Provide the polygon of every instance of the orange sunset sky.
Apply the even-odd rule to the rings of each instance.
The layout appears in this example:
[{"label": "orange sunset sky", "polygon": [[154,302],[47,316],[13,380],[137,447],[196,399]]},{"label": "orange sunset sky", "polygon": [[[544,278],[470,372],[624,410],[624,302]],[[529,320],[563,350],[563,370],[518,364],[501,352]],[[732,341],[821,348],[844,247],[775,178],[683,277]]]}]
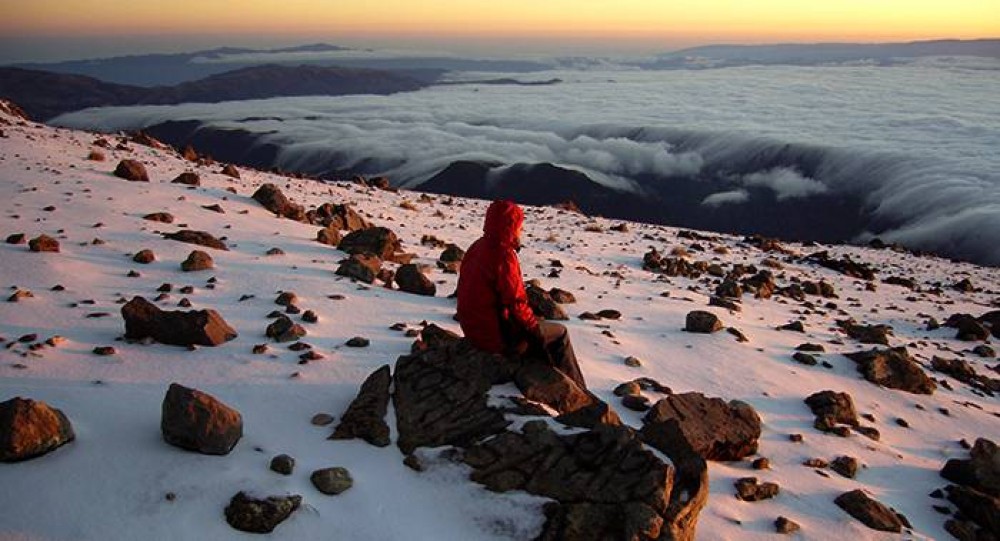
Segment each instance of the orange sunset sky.
[{"label": "orange sunset sky", "polygon": [[379,46],[409,44],[485,45],[523,50],[585,45],[591,50],[603,48],[657,51],[709,43],[734,43],[844,41],[898,41],[945,38],[980,38],[1000,36],[1000,0],[445,0],[320,0],[244,1],[172,0],[168,2],[124,0],[0,0],[4,17],[0,18],[0,34],[15,38],[100,38],[156,36],[215,36],[218,44],[246,44],[251,37],[289,44],[320,40],[343,45]]}]

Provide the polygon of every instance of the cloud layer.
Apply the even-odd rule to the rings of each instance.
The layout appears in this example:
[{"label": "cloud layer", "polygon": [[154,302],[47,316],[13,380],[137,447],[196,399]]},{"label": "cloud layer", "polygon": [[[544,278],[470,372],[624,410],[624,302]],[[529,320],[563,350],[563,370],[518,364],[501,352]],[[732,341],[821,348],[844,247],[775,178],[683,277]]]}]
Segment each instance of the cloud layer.
[{"label": "cloud layer", "polygon": [[167,120],[200,119],[212,126],[270,133],[264,139],[283,147],[278,160],[284,169],[317,170],[353,167],[389,176],[398,184],[414,186],[457,160],[479,160],[504,164],[547,162],[583,172],[599,183],[622,190],[637,190],[642,183],[666,182],[679,177],[722,183],[702,204],[713,206],[739,204],[754,196],[754,190],[767,189],[781,202],[832,193],[863,197],[875,217],[869,228],[883,239],[1000,265],[1000,138],[1000,103],[992,73],[942,62],[893,68],[859,67],[817,68],[765,67],[688,72],[551,72],[565,82],[554,86],[522,87],[481,85],[440,87],[399,95],[280,99],[222,104],[92,110],[61,117],[57,122],[72,127],[113,130],[151,125]]}]

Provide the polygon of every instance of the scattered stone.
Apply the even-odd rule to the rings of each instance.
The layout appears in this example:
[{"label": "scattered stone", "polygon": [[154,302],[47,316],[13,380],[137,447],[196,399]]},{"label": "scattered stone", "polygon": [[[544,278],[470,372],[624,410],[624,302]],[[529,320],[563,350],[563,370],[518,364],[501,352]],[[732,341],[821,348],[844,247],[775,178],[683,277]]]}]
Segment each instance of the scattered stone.
[{"label": "scattered stone", "polygon": [[770,463],[768,458],[764,457],[756,458],[752,463],[752,468],[756,470],[766,470],[770,469]]},{"label": "scattered stone", "polygon": [[629,356],[624,359],[624,365],[633,368],[637,368],[642,366],[642,361],[638,358],[634,356]]},{"label": "scattered stone", "polygon": [[199,245],[228,252],[228,248],[225,243],[206,232],[189,230],[182,230],[177,232],[164,234],[164,238],[192,244]]},{"label": "scattered stone", "polygon": [[0,404],[0,462],[16,462],[31,459],[48,453],[73,440],[75,436],[71,423],[63,412],[50,406],[44,402],[20,397],[15,397]]},{"label": "scattered stone", "polygon": [[181,269],[185,272],[191,272],[214,269],[214,262],[209,254],[200,250],[193,250],[181,264]]},{"label": "scattered stone", "polygon": [[7,236],[5,242],[8,244],[18,245],[19,244],[24,244],[26,241],[26,235],[23,233],[10,234],[12,235]]},{"label": "scattered stone", "polygon": [[806,331],[802,322],[798,320],[786,324],[779,326],[777,330],[789,331],[803,333]]},{"label": "scattered stone", "polygon": [[[543,289],[536,282],[527,284],[526,291],[529,306],[536,315],[547,320],[567,320],[568,316],[564,310],[552,297],[549,292]],[[599,314],[594,317],[600,319]]]},{"label": "scattered stone", "polygon": [[357,336],[353,337],[344,344],[349,347],[359,348],[368,347],[370,344],[370,340],[363,337]]},{"label": "scattered stone", "polygon": [[98,346],[93,349],[92,352],[97,355],[102,356],[108,356],[116,354],[115,348],[110,346]]},{"label": "scattered stone", "polygon": [[996,352],[992,347],[985,345],[978,345],[972,349],[972,353],[980,357],[985,358],[994,358],[997,356]]},{"label": "scattered stone", "polygon": [[197,345],[210,346],[218,346],[237,337],[236,331],[230,327],[216,311],[212,309],[186,312],[178,311],[163,311],[142,297],[137,296],[123,306],[121,312],[125,321],[126,339],[140,340],[150,337],[160,343],[185,346]]},{"label": "scattered stone", "polygon": [[736,337],[737,342],[744,343],[749,342],[749,338],[740,330],[734,327],[727,327],[726,330],[728,333]]},{"label": "scattered stone", "polygon": [[771,482],[766,482],[758,484],[758,479],[755,477],[745,477],[737,480],[734,484],[737,498],[744,501],[758,501],[772,498],[778,494],[780,490],[778,484]]},{"label": "scattered stone", "polygon": [[257,355],[264,354],[268,351],[268,347],[267,344],[255,344],[252,349],[252,353]]},{"label": "scattered stone", "polygon": [[438,267],[442,269],[446,273],[456,273],[460,270],[461,261],[464,259],[465,251],[455,244],[447,244],[444,250],[440,255],[437,262]]},{"label": "scattered stone", "polygon": [[149,176],[143,164],[137,160],[125,159],[119,162],[114,172],[114,176],[130,181],[134,181],[149,182]]},{"label": "scattered stone", "polygon": [[726,309],[732,312],[738,312],[742,310],[741,305],[734,301],[729,299],[716,296],[711,296],[709,300],[709,306],[714,306]]},{"label": "scattered stone", "polygon": [[644,418],[640,436],[644,442],[672,456],[680,450],[692,451],[707,460],[727,461],[739,460],[756,452],[761,431],[760,418],[749,404],[735,400],[728,403],[718,398],[709,398],[699,393],[683,393],[669,396],[657,402]]},{"label": "scattered stone", "polygon": [[846,354],[844,355],[856,363],[858,371],[869,381],[875,384],[916,394],[932,394],[936,388],[935,382],[925,374],[923,370],[912,360],[905,347],[897,347],[883,350],[873,349],[869,351]]},{"label": "scattered stone", "polygon": [[254,499],[242,492],[238,492],[231,500],[225,511],[225,516],[228,524],[238,530],[251,533],[270,533],[282,522],[288,518],[301,505],[302,497],[297,495],[283,496],[271,496],[265,499]]},{"label": "scattered stone", "polygon": [[629,381],[631,382],[626,382],[619,385],[613,390],[613,394],[620,397],[631,395],[641,395],[641,385],[636,381]]},{"label": "scattered stone", "polygon": [[135,254],[132,259],[134,262],[142,264],[147,264],[151,263],[155,261],[155,255],[153,251],[149,249],[143,249]]},{"label": "scattered stone", "polygon": [[815,356],[800,351],[793,354],[792,358],[797,362],[804,365],[811,366],[815,366],[818,362]]},{"label": "scattered stone", "polygon": [[362,217],[348,205],[326,203],[316,208],[308,211],[306,215],[309,223],[326,227],[326,228],[338,231],[344,230],[353,231],[369,228],[373,226]]},{"label": "scattered stone", "polygon": [[311,418],[310,423],[315,426],[326,426],[332,423],[335,419],[332,415],[325,413],[317,413]]},{"label": "scattered stone", "polygon": [[240,179],[240,174],[238,170],[234,165],[230,164],[226,164],[220,172],[222,174],[236,179]]},{"label": "scattered stone", "polygon": [[776,532],[782,534],[791,534],[799,531],[802,528],[799,524],[783,516],[779,516],[774,523]]},{"label": "scattered stone", "polygon": [[293,473],[295,462],[294,458],[286,454],[281,454],[272,458],[269,466],[272,471],[284,475],[290,475]]},{"label": "scattered stone", "polygon": [[436,293],[436,285],[421,271],[419,266],[415,264],[403,264],[397,271],[394,278],[395,282],[401,291],[424,296],[434,296]]},{"label": "scattered stone", "polygon": [[289,318],[282,313],[272,323],[267,326],[265,333],[266,336],[273,339],[278,342],[289,342],[297,340],[307,334],[306,330],[300,325],[295,323]]},{"label": "scattered stone", "polygon": [[334,440],[360,438],[375,446],[384,447],[390,445],[389,428],[384,419],[387,411],[391,379],[389,365],[384,365],[368,377],[362,385],[357,396],[342,417],[340,422],[329,439]]},{"label": "scattered stone", "polygon": [[256,201],[270,211],[279,216],[298,221],[306,221],[306,214],[303,207],[290,201],[282,192],[278,187],[271,183],[266,183],[256,190],[252,197]]},{"label": "scattered stone", "polygon": [[298,304],[298,299],[297,295],[293,292],[288,291],[286,292],[281,292],[277,297],[274,302],[279,305],[284,306],[294,305]]},{"label": "scattered stone", "polygon": [[945,479],[990,495],[996,498],[1000,498],[1000,448],[991,440],[984,438],[977,438],[971,449],[969,459],[949,459],[939,474]]},{"label": "scattered stone", "polygon": [[198,174],[190,171],[187,171],[180,174],[171,181],[172,183],[176,184],[180,184],[192,186],[200,186],[200,178]]},{"label": "scattered stone", "polygon": [[162,405],[161,431],[166,442],[178,447],[208,455],[226,455],[233,449],[242,436],[242,418],[239,412],[206,393],[172,383],[167,392]]},{"label": "scattered stone", "polygon": [[213,204],[211,205],[203,205],[202,208],[208,210],[218,213],[223,214],[225,213],[224,209],[218,204]]},{"label": "scattered stone", "polygon": [[796,351],[806,352],[821,353],[825,352],[825,347],[820,344],[807,343],[803,343],[796,347]]},{"label": "scattered stone", "polygon": [[374,282],[377,275],[381,269],[381,259],[375,255],[367,254],[353,254],[347,259],[343,260],[338,268],[335,272],[338,275],[350,278],[370,284]]},{"label": "scattered stone", "polygon": [[633,411],[644,412],[650,409],[650,401],[647,397],[639,395],[626,395],[622,397],[621,403],[624,407]]},{"label": "scattered stone", "polygon": [[888,337],[892,332],[892,327],[885,325],[859,325],[850,320],[838,321],[838,325],[851,338],[865,344],[889,345]]},{"label": "scattered stone", "polygon": [[[956,339],[964,341],[984,341],[988,339],[991,333],[982,323],[973,316],[968,314],[954,314],[948,318],[944,324],[945,326],[957,329]],[[996,329],[996,324],[993,328]]]},{"label": "scattered stone", "polygon": [[698,310],[687,313],[685,331],[696,333],[703,333],[710,334],[722,330],[723,325],[719,318],[710,312]]},{"label": "scattered stone", "polygon": [[304,322],[313,324],[317,323],[319,319],[317,314],[312,310],[306,310],[302,315],[302,319]]},{"label": "scattered stone", "polygon": [[29,241],[29,249],[33,252],[60,252],[60,243],[55,239],[43,234],[35,238],[34,238]]},{"label": "scattered stone", "polygon": [[851,395],[844,393],[837,393],[833,391],[827,390],[815,393],[806,398],[805,402],[816,417],[815,426],[824,431],[831,431],[834,426],[839,423],[856,427],[860,425]]},{"label": "scattered stone", "polygon": [[156,222],[170,224],[174,222],[174,217],[172,214],[165,212],[158,212],[144,215],[143,219]]},{"label": "scattered stone", "polygon": [[830,464],[830,469],[847,478],[855,478],[860,465],[856,458],[848,456],[837,456]]},{"label": "scattered stone", "polygon": [[373,254],[383,260],[392,260],[394,256],[401,248],[401,243],[395,233],[385,227],[373,227],[354,231],[344,237],[337,248],[351,255],[360,254]]},{"label": "scattered stone", "polygon": [[850,515],[870,528],[880,531],[899,533],[904,526],[911,527],[908,520],[896,511],[871,498],[861,490],[857,489],[840,495],[835,499],[835,503]]},{"label": "scattered stone", "polygon": [[32,292],[27,290],[17,289],[11,296],[7,298],[7,302],[19,302],[24,299],[35,297]]},{"label": "scattered stone", "polygon": [[349,489],[353,486],[353,480],[348,470],[342,467],[333,467],[316,470],[311,474],[310,479],[314,486],[321,492],[328,495],[338,495]]}]

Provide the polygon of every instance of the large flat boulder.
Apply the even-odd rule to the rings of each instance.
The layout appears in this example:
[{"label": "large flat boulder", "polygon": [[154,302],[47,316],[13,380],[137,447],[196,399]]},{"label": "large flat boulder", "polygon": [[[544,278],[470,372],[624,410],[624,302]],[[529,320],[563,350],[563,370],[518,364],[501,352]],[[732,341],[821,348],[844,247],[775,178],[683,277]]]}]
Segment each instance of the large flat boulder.
[{"label": "large flat boulder", "polygon": [[19,397],[0,403],[0,462],[14,462],[26,460],[43,455],[73,440],[75,436],[71,423],[63,412],[48,405],[45,402]]},{"label": "large flat boulder", "polygon": [[180,311],[164,311],[142,297],[138,296],[122,306],[121,312],[125,322],[125,338],[139,340],[149,337],[160,343],[183,346],[201,345],[206,346],[218,346],[237,337],[237,332],[227,324],[220,314],[214,310]]},{"label": "large flat boulder", "polygon": [[222,240],[218,239],[209,233],[203,231],[187,230],[181,230],[176,232],[163,234],[164,238],[186,243],[199,245],[220,250],[228,251],[228,247]]},{"label": "large flat boulder", "polygon": [[670,455],[677,455],[692,452],[707,460],[728,461],[739,460],[756,452],[761,431],[761,421],[754,409],[748,404],[738,401],[727,402],[719,398],[709,398],[700,393],[688,393],[671,395],[657,402],[644,418],[641,436],[644,442]]},{"label": "large flat boulder", "polygon": [[842,494],[835,499],[835,504],[856,519],[872,529],[880,531],[899,533],[904,526],[910,527],[909,523],[905,517],[893,509],[870,497],[861,490],[857,489]]}]

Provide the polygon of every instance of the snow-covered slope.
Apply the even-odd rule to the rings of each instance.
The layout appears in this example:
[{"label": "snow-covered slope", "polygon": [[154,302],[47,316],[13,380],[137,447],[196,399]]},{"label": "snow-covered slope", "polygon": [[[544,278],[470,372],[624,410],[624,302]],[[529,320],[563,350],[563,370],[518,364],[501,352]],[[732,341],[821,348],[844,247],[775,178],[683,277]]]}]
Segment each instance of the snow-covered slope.
[{"label": "snow-covered slope", "polygon": [[[88,160],[95,134],[44,127],[3,114],[0,126],[0,234],[50,235],[60,240],[60,253],[32,253],[25,244],[0,244],[0,284],[8,296],[20,288],[34,296],[0,304],[0,403],[17,395],[42,400],[68,414],[77,440],[41,458],[0,466],[0,539],[44,540],[93,539],[232,539],[246,537],[225,524],[222,510],[236,491],[303,494],[305,506],[272,534],[282,539],[528,539],[540,531],[542,497],[492,493],[468,480],[465,469],[442,460],[420,474],[404,466],[397,447],[376,448],[360,441],[327,441],[330,429],[309,422],[316,412],[341,416],[367,374],[408,352],[413,339],[389,327],[398,322],[416,330],[424,320],[458,332],[453,316],[456,275],[431,271],[439,293],[432,298],[352,282],[333,273],[344,253],[315,241],[317,227],[276,217],[249,197],[262,184],[270,181],[307,208],[328,202],[349,203],[376,224],[392,228],[419,263],[433,264],[442,249],[419,243],[425,234],[466,247],[478,237],[487,202],[381,191],[354,184],[329,185],[242,169],[240,180],[219,174],[220,165],[195,166],[172,151],[133,144],[122,150],[104,150],[106,161]],[[833,504],[835,496],[858,487],[907,516],[914,526],[909,538],[948,538],[929,492],[947,483],[937,475],[947,458],[968,456],[958,441],[1000,437],[1000,403],[930,369],[931,357],[964,357],[979,373],[996,376],[996,361],[968,353],[974,343],[956,341],[954,329],[924,330],[930,316],[942,322],[955,313],[983,314],[1000,302],[1000,270],[857,247],[785,245],[802,256],[823,249],[869,263],[881,272],[872,292],[866,282],[778,253],[766,253],[726,235],[699,242],[682,238],[671,228],[630,223],[620,232],[613,222],[549,208],[529,208],[521,257],[524,276],[574,293],[567,324],[591,390],[616,408],[626,423],[640,428],[642,414],[624,409],[612,391],[620,383],[646,375],[680,392],[693,391],[752,404],[764,422],[759,454],[770,459],[771,470],[753,471],[749,462],[710,463],[711,496],[699,522],[698,539],[762,539],[774,536],[773,519],[783,515],[801,524],[802,539],[879,539],[893,536],[868,529]],[[780,296],[765,300],[744,296],[740,313],[706,306],[718,278],[668,278],[642,269],[643,256],[652,246],[665,253],[684,247],[692,259],[729,265],[775,259],[777,285],[820,278],[833,285],[840,298],[809,297],[814,307]],[[244,437],[229,456],[194,455],[165,444],[159,430],[161,400],[171,381],[208,392],[243,413]],[[219,347],[195,349],[124,342],[120,303],[138,294],[152,300],[164,282],[175,287],[158,305],[171,310],[185,297],[195,309],[215,308],[240,337]],[[929,396],[881,388],[862,379],[845,353],[871,349],[843,335],[835,319],[892,325],[891,345],[905,345],[931,376],[952,383]],[[271,343],[266,354],[255,354],[279,291],[295,291],[301,307],[319,314],[304,339],[325,358],[304,364],[285,345]],[[804,397],[825,389],[848,392],[881,433],[880,442],[854,435],[845,439],[816,431]],[[184,273],[179,265],[194,247],[159,236],[184,227],[226,237],[231,251],[212,251],[216,269]],[[309,484],[308,471],[327,466],[347,466],[355,480],[354,488],[336,497],[322,495]],[[750,338],[743,344],[726,332],[704,335],[682,332],[687,312],[707,308]],[[734,499],[733,481],[751,475],[780,484],[781,492],[775,499],[751,503]],[[801,465],[808,458],[832,459],[843,454],[858,458],[864,466],[855,480]],[[805,342],[823,343],[830,367],[801,365],[790,358],[796,346]],[[122,158],[141,160],[152,182],[128,182],[110,174]],[[281,452],[296,457],[296,474],[286,477],[270,472],[267,462]],[[621,320],[584,321],[575,316],[604,309],[620,310]],[[924,293],[880,282],[887,276],[912,276]],[[202,177],[197,189],[169,182],[190,167]],[[163,211],[177,217],[172,225],[143,220],[143,215]],[[148,247],[157,257],[150,265],[134,263],[131,255]],[[963,293],[948,287],[966,277],[979,291]],[[54,347],[28,348],[57,334],[67,339]],[[354,335],[371,339],[369,348],[344,347]],[[805,334],[775,328],[801,319]],[[115,355],[95,356],[96,346],[114,346]],[[559,277],[549,277],[553,259],[563,264]],[[638,369],[623,364],[630,355],[643,361]],[[219,203],[225,214],[202,208]],[[276,246],[284,255],[265,255]]]}]

